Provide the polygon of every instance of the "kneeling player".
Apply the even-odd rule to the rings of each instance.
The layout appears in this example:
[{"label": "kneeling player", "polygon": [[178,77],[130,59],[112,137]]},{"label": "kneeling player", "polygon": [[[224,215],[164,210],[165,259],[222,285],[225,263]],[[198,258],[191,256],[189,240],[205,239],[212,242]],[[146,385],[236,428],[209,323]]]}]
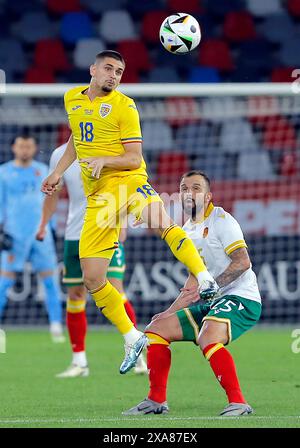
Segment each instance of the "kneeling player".
[{"label": "kneeling player", "polygon": [[196,279],[190,274],[180,295],[168,309],[154,318],[145,331],[149,341],[148,345],[147,362],[149,373],[150,390],[147,398],[136,406],[122,413],[126,415],[161,414],[169,411],[166,399],[167,384],[171,361],[170,343],[174,341],[192,341],[196,343],[209,363],[217,379],[225,391],[228,399],[228,404],[220,415],[225,416],[238,416],[251,414],[253,410],[246,401],[241,391],[233,358],[225,346],[251,328],[259,319],[261,312],[261,300],[256,278],[251,265],[242,231],[237,221],[220,207],[214,207],[210,190],[210,182],[206,175],[199,171],[190,171],[183,176],[180,185],[181,199],[185,211],[190,217],[184,227],[203,258],[208,269],[220,287],[220,293],[214,300],[195,304],[199,299]]}]

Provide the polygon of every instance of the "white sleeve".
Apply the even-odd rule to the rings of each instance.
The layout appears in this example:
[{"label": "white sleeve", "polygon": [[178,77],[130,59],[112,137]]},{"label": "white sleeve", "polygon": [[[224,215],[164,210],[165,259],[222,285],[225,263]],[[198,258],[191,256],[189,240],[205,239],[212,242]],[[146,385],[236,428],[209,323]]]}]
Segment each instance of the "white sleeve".
[{"label": "white sleeve", "polygon": [[227,212],[223,211],[223,212],[218,214],[215,223],[215,228],[216,234],[221,243],[223,248],[227,255],[229,255],[235,250],[242,247],[247,247],[244,237],[243,233],[239,224],[234,217]]},{"label": "white sleeve", "polygon": [[[54,170],[56,167],[58,162],[62,156],[64,152],[64,150],[61,150],[59,147],[52,152],[49,163],[49,174],[54,171]],[[64,185],[63,178],[62,178],[60,182],[60,186]]]}]

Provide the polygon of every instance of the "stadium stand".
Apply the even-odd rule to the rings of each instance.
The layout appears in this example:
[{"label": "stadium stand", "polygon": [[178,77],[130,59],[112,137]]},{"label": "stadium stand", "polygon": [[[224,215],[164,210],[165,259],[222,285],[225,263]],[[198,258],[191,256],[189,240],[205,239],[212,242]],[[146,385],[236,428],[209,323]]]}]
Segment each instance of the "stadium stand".
[{"label": "stadium stand", "polygon": [[[55,0],[48,0],[43,3],[36,0],[28,0],[14,4],[6,0],[2,0],[0,14],[2,24],[0,34],[2,40],[0,56],[1,67],[7,74],[8,82],[33,82],[36,78],[30,74],[42,66],[34,64],[28,69],[28,64],[37,57],[35,53],[41,41],[59,39],[69,61],[74,61],[75,73],[70,72],[68,65],[58,74],[49,66],[49,74],[42,74],[42,79],[48,79],[48,82],[76,82],[76,75],[80,83],[83,77],[79,70],[86,68],[95,52],[104,48],[116,49],[123,52],[128,63],[125,78],[127,83],[165,81],[169,75],[171,83],[177,80],[181,82],[250,82],[285,81],[288,77],[288,70],[298,64],[300,1],[296,0],[283,1],[277,0],[229,0],[225,2],[221,0],[211,1],[185,0],[184,10],[194,15],[202,26],[202,43],[192,55],[174,57],[161,48],[158,37],[158,31],[163,20],[167,15],[182,9],[181,2],[177,0],[148,0],[141,2],[131,2],[127,0],[69,0],[62,2]],[[15,48],[13,54],[18,54],[17,69],[13,67],[9,56],[12,44]],[[172,74],[164,70],[160,73],[161,66],[168,67]]]}]

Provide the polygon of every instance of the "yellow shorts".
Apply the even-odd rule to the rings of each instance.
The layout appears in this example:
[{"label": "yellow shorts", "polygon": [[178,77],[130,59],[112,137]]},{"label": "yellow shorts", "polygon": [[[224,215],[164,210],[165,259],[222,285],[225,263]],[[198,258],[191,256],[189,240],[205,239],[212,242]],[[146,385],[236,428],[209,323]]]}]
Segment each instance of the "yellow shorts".
[{"label": "yellow shorts", "polygon": [[80,238],[79,249],[79,258],[106,258],[111,259],[115,250],[118,246],[120,228],[125,217],[131,212],[138,220],[141,216],[142,210],[151,203],[156,202],[162,202],[160,197],[147,181],[146,176],[136,175],[122,177],[113,177],[105,178],[98,191],[87,198],[87,205],[86,212]]}]

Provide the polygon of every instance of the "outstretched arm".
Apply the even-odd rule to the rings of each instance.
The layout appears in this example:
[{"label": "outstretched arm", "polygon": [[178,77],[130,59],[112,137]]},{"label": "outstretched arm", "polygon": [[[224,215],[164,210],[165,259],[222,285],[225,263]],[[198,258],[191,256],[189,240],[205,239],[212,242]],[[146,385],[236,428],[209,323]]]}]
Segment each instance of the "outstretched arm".
[{"label": "outstretched arm", "polygon": [[71,133],[70,139],[69,137],[68,143],[63,155],[57,164],[53,172],[43,181],[41,191],[48,195],[52,195],[56,191],[59,186],[60,181],[62,176],[69,166],[75,161],[76,157],[76,153],[73,141],[73,137]]}]

